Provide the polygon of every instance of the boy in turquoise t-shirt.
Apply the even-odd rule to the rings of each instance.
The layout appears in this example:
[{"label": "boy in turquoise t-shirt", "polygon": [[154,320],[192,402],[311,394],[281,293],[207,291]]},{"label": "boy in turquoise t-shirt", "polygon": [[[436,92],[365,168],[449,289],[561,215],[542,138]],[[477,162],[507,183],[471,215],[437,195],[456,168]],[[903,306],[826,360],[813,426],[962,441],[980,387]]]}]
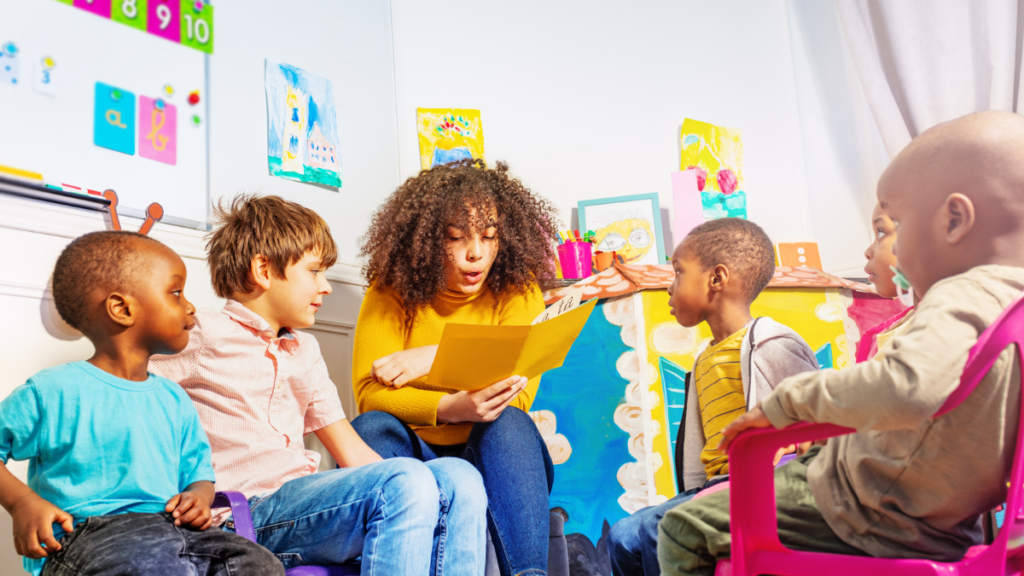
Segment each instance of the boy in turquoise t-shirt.
[{"label": "boy in turquoise t-shirt", "polygon": [[[195,310],[183,295],[186,273],[184,264],[174,252],[155,240],[130,232],[93,232],[73,241],[58,258],[53,277],[53,295],[60,316],[85,334],[96,347],[91,359],[42,370],[0,403],[0,502],[13,516],[16,551],[25,557],[25,568],[34,574],[219,574],[227,567],[231,573],[262,576],[283,574],[283,567],[271,553],[246,539],[210,527],[214,477],[209,444],[191,400],[177,384],[146,371],[151,354],[173,354],[186,347]],[[7,460],[30,460],[27,486],[8,472]]]}]

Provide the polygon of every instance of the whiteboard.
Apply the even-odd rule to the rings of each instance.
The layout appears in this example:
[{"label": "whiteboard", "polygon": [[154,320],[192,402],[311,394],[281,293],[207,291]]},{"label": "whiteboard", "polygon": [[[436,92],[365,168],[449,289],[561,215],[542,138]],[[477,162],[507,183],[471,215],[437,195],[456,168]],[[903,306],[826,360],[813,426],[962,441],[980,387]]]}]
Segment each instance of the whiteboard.
[{"label": "whiteboard", "polygon": [[[198,51],[103,18],[55,0],[0,0],[0,46],[12,41],[17,47],[18,83],[0,81],[0,164],[43,174],[45,182],[57,185],[69,184],[92,190],[114,189],[119,197],[119,211],[129,214],[139,213],[152,202],[160,202],[169,221],[177,219],[198,224],[208,221],[208,56]],[[94,111],[97,81],[134,93],[137,115],[142,112],[140,96],[162,100],[176,108],[177,146],[174,166],[141,156],[138,132],[142,123],[136,118],[136,152],[131,155],[94,145]],[[44,57],[52,57],[53,97],[34,89],[33,78]],[[200,103],[191,106],[187,101],[190,91],[200,91]],[[174,96],[166,96],[165,85],[173,86]],[[195,127],[191,116],[198,115],[202,123]]]}]

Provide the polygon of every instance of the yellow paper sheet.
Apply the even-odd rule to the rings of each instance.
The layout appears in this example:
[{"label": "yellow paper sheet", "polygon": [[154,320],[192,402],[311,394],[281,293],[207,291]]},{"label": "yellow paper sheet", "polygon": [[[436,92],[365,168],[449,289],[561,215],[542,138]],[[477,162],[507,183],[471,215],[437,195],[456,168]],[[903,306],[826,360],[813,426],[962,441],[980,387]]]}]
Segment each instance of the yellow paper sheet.
[{"label": "yellow paper sheet", "polygon": [[596,298],[590,302],[540,323],[530,326],[513,326],[446,324],[428,379],[429,385],[459,390],[476,391],[514,375],[532,378],[552,369],[560,367],[597,303]]}]

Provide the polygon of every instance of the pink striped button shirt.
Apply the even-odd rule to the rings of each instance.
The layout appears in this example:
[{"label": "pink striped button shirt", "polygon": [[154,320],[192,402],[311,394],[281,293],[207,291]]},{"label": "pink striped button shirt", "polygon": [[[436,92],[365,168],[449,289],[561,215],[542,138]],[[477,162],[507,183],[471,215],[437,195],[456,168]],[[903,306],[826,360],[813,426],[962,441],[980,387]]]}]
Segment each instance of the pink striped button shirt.
[{"label": "pink striped button shirt", "polygon": [[286,482],[316,472],[320,459],[320,454],[304,449],[303,436],[345,418],[336,387],[331,381],[316,339],[308,334],[286,330],[283,337],[277,337],[265,320],[236,301],[229,300],[221,311],[198,310],[186,350],[173,356],[159,355],[151,357],[149,371],[179,383],[192,398],[211,444],[217,489],[241,491],[248,497],[274,491]]}]

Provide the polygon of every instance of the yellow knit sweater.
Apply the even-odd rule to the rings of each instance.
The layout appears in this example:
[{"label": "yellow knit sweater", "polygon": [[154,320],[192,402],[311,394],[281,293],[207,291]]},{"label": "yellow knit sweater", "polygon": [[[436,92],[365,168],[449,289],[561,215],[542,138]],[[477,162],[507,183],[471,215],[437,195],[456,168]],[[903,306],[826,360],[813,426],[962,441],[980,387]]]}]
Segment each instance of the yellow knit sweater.
[{"label": "yellow knit sweater", "polygon": [[[398,389],[379,383],[370,376],[373,361],[397,351],[438,344],[446,323],[493,325],[529,325],[544,309],[542,295],[536,287],[525,295],[518,295],[499,303],[487,287],[472,296],[445,290],[431,305],[420,310],[411,331],[405,328],[403,308],[392,291],[370,287],[363,300],[355,334],[353,377],[355,396],[360,413],[375,410],[390,413],[411,426],[425,442],[437,445],[449,445],[466,443],[472,423],[448,424],[437,422],[437,407],[443,396],[456,390],[428,385],[424,376]],[[509,405],[529,412],[540,381],[538,377],[529,381],[527,386]]]}]

